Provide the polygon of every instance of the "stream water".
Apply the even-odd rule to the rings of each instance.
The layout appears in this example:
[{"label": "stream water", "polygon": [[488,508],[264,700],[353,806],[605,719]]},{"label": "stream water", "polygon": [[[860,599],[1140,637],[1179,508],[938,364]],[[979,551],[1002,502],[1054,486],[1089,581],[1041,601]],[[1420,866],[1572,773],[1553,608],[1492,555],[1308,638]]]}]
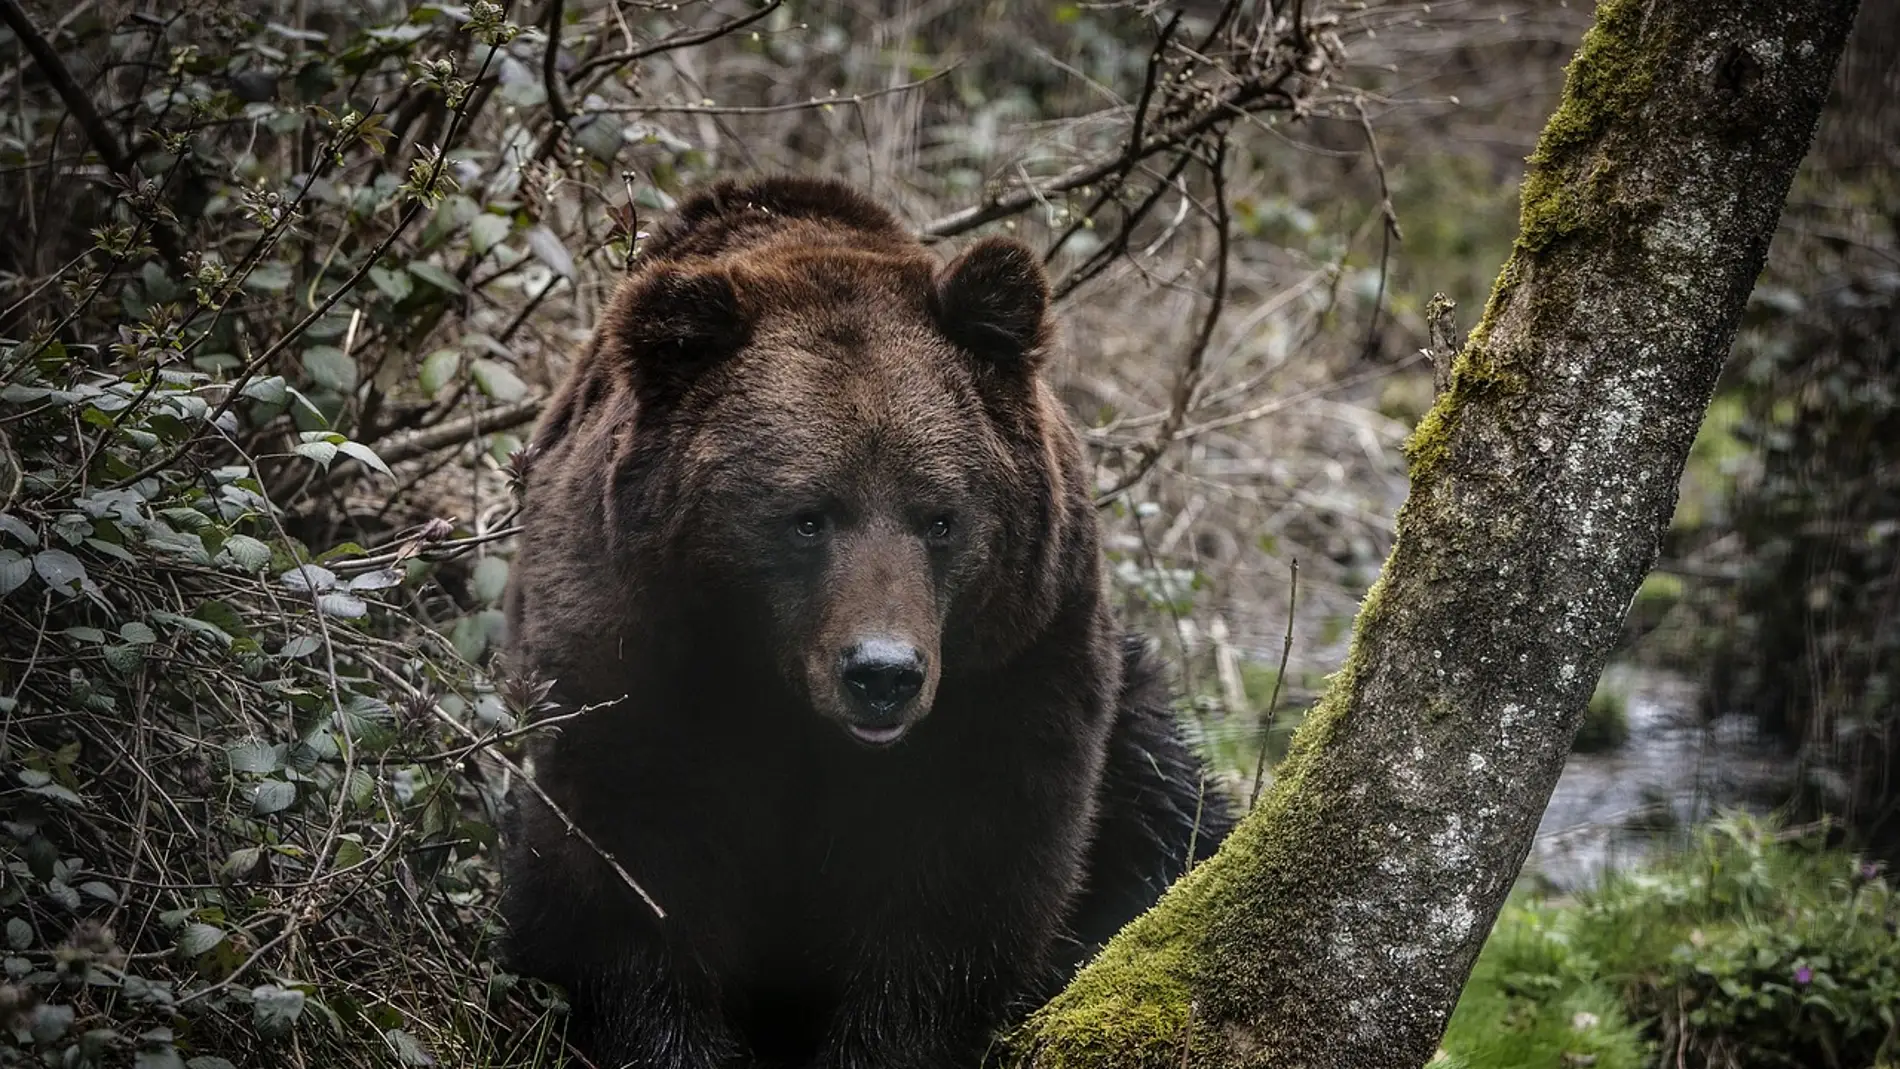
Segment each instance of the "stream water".
[{"label": "stream water", "polygon": [[[1588,886],[1606,870],[1629,866],[1663,843],[1680,842],[1691,827],[1725,809],[1765,810],[1759,802],[1793,774],[1793,761],[1760,738],[1746,718],[1730,715],[1705,724],[1696,718],[1696,685],[1688,679],[1657,671],[1616,666],[1606,672],[1606,680],[1626,696],[1629,733],[1624,745],[1612,751],[1571,754],[1549,801],[1522,876],[1559,893]],[[1250,754],[1260,745],[1257,725],[1232,723],[1204,725],[1215,745]],[[1245,740],[1219,738],[1228,730],[1245,733]]]},{"label": "stream water", "polygon": [[1624,746],[1609,752],[1571,754],[1547,807],[1523,875],[1544,880],[1560,891],[1591,884],[1602,872],[1638,861],[1650,850],[1724,808],[1762,808],[1757,802],[1793,774],[1793,761],[1760,738],[1746,718],[1728,715],[1703,724],[1695,716],[1696,687],[1691,681],[1663,673],[1618,668],[1607,675],[1628,697],[1629,738]]}]

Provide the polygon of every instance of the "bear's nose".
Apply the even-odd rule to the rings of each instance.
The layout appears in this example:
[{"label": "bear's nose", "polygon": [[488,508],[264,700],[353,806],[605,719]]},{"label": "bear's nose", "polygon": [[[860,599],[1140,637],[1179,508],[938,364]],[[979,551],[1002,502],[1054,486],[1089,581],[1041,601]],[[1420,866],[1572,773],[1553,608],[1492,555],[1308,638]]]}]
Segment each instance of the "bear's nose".
[{"label": "bear's nose", "polygon": [[871,719],[882,720],[898,712],[920,692],[925,679],[921,652],[905,643],[884,639],[872,639],[857,644],[846,653],[842,672],[846,690],[857,707]]}]

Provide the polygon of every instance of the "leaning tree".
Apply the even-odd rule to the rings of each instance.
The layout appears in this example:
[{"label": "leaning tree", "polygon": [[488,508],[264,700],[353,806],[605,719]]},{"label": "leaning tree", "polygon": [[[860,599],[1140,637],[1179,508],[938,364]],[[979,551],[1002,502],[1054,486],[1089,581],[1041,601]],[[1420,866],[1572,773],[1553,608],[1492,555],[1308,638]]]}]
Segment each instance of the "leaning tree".
[{"label": "leaning tree", "polygon": [[1568,72],[1560,105],[1543,132],[1523,182],[1520,233],[1481,319],[1449,367],[1448,383],[1408,444],[1412,487],[1389,559],[1360,611],[1349,657],[1302,728],[1273,788],[1212,859],[1196,868],[1008,1039],[1008,1057],[1028,1067],[1417,1067],[1431,1057],[1464,982],[1525,857],[1607,653],[1674,508],[1679,476],[1817,121],[1858,6],[1855,0],[1765,0],[1739,5],[1687,0],[1604,0]]}]

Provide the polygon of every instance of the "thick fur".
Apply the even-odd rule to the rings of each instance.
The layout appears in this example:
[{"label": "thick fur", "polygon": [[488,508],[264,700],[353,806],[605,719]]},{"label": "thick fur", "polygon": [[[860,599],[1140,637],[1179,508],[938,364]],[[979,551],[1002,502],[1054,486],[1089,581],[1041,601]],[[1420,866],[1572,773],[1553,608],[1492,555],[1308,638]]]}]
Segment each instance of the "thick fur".
[{"label": "thick fur", "polygon": [[[1231,823],[1180,736],[1159,677],[1139,642],[1120,633],[1105,602],[1097,523],[1079,440],[1038,373],[1050,343],[1046,285],[1036,256],[1018,243],[990,238],[943,265],[873,202],[836,182],[775,178],[719,185],[687,201],[649,241],[535,431],[519,552],[507,603],[514,666],[550,680],[563,707],[594,707],[534,743],[535,781],[667,911],[661,920],[533,793],[517,789],[506,835],[504,916],[513,967],[566,986],[575,1012],[569,1038],[599,1066],[669,1069],[757,1065],[833,1069],[965,1069],[980,1060],[987,1038],[1154,900],[1195,856],[1210,855]],[[920,651],[929,675],[896,743],[875,748],[854,737],[835,665],[864,636],[897,635]]]}]

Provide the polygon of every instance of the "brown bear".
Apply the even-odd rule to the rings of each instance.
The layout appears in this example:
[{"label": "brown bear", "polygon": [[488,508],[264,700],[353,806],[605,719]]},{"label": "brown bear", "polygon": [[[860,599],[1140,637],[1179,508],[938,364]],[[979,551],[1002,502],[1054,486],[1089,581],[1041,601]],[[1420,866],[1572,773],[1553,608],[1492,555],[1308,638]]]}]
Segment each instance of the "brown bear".
[{"label": "brown bear", "polygon": [[539,737],[531,756],[535,783],[658,903],[661,918],[536,794],[516,789],[506,832],[504,918],[512,966],[565,987],[572,1010],[569,1040],[598,1066],[664,1069],[741,1065],[969,1069],[995,1030],[1054,990],[1075,966],[1221,840],[1233,819],[1203,781],[1145,645],[1120,631],[1106,597],[1095,505],[1079,439],[1038,372],[1051,346],[1047,284],[1038,257],[1016,240],[980,239],[946,266],[861,192],[830,181],[776,177],[718,184],[686,200],[641,250],[533,434],[519,546],[507,601],[512,660],[547,681],[561,708],[586,711]]}]

